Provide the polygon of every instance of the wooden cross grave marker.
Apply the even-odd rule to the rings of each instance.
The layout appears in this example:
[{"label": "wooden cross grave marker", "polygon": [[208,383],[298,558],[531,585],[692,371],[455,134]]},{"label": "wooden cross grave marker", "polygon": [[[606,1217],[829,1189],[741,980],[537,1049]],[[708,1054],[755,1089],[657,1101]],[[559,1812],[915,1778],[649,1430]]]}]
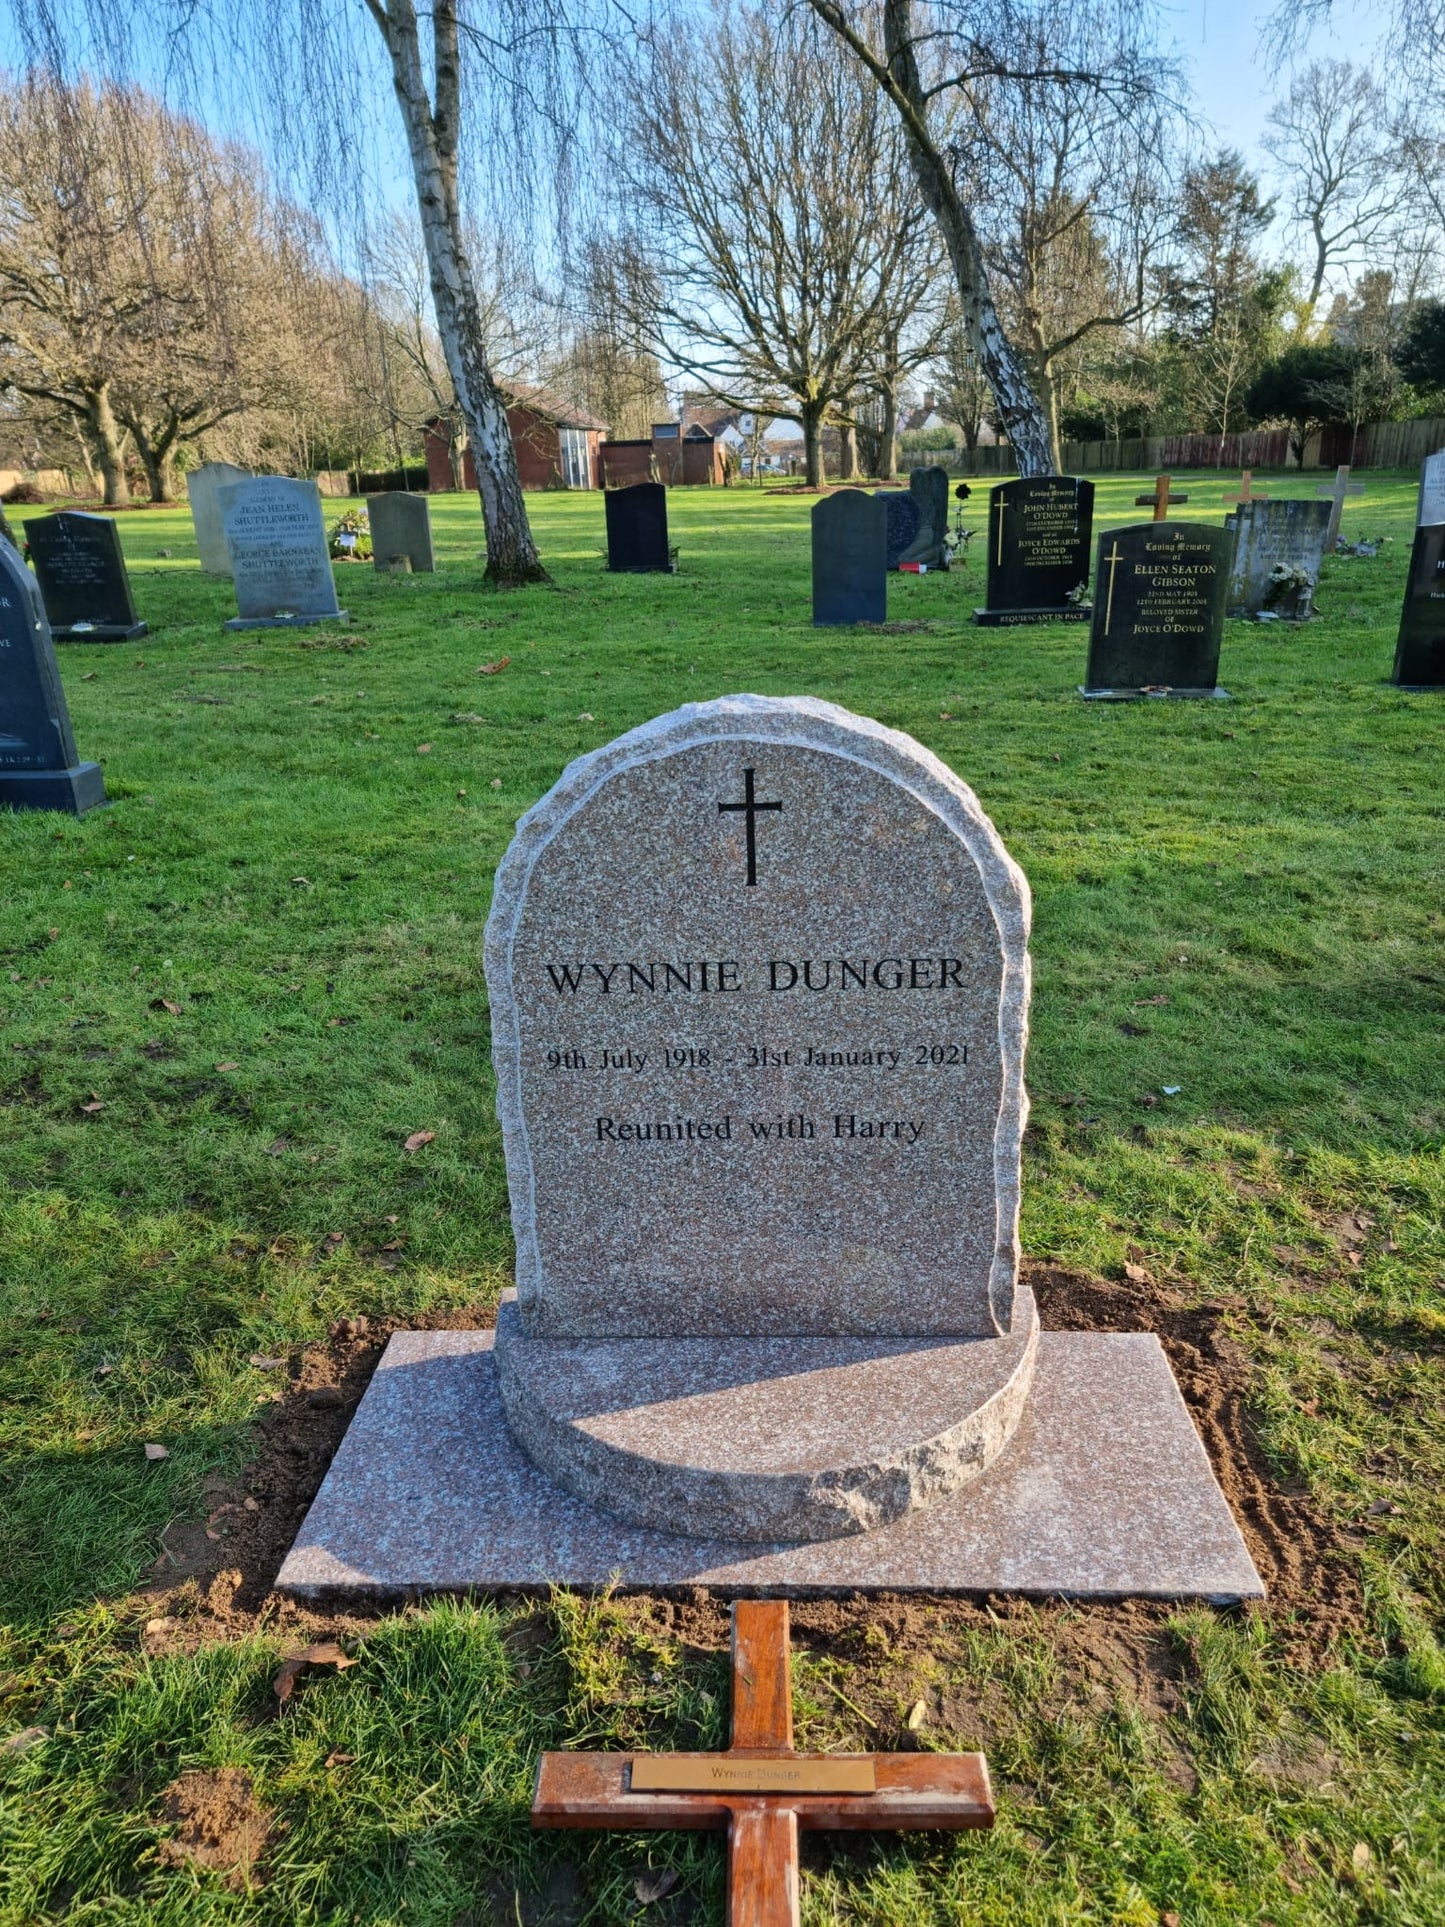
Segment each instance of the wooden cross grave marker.
[{"label": "wooden cross grave marker", "polygon": [[1136,495],[1135,506],[1153,506],[1153,521],[1160,522],[1166,520],[1169,510],[1176,504],[1185,504],[1189,499],[1187,494],[1171,495],[1171,477],[1168,473],[1157,477],[1154,491],[1149,494]]},{"label": "wooden cross grave marker", "polygon": [[714,1754],[544,1753],[540,1760],[531,1815],[533,1828],[726,1830],[728,1837],[728,1927],[797,1927],[799,1916],[799,1830],[980,1829],[993,1825],[994,1810],[985,1758],[980,1754],[806,1755],[793,1751],[788,1606],[784,1601],[737,1601],[733,1607],[731,1748]]},{"label": "wooden cross grave marker", "polygon": [[1316,490],[1316,497],[1330,497],[1334,503],[1327,531],[1325,549],[1327,554],[1333,553],[1339,534],[1346,496],[1361,496],[1366,492],[1363,484],[1349,482],[1350,465],[1339,465],[1333,485],[1318,484]]},{"label": "wooden cross grave marker", "polygon": [[1266,501],[1270,499],[1266,491],[1254,491],[1252,481],[1252,470],[1246,468],[1242,473],[1241,487],[1238,491],[1224,495],[1222,499],[1227,504],[1235,503],[1245,505],[1255,501]]}]

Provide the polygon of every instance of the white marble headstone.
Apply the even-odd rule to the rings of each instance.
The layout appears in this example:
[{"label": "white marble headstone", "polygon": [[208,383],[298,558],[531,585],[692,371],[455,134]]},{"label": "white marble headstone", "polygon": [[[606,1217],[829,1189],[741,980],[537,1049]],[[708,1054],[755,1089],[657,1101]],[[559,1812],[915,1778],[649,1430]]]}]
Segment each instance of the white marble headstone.
[{"label": "white marble headstone", "polygon": [[499,1102],[516,1238],[519,1303],[529,1333],[559,1337],[726,1334],[995,1335],[1013,1317],[1029,972],[1029,887],[966,784],[913,739],[818,700],[739,696],[679,709],[578,760],[522,820],[498,872],[485,949]]},{"label": "white marble headstone", "polygon": [[1417,527],[1445,525],[1445,450],[1441,450],[1426,458],[1422,465],[1417,518]]},{"label": "white marble headstone", "polygon": [[222,523],[219,490],[251,478],[251,471],[225,462],[208,462],[192,472],[187,479],[187,491],[202,570],[209,575],[229,577],[231,573],[230,558]]}]

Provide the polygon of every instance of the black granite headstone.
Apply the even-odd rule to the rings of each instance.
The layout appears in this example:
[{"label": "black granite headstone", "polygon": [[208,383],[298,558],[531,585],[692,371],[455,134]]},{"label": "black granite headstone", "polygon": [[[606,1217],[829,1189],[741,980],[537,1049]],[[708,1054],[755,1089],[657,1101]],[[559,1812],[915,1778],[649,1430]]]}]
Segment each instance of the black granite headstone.
[{"label": "black granite headstone", "polygon": [[1216,685],[1233,544],[1232,531],[1207,525],[1153,522],[1111,531],[1099,539],[1085,695],[1093,698],[1120,699],[1151,695],[1180,697],[1224,695]]},{"label": "black granite headstone", "polygon": [[986,606],[975,611],[975,623],[991,627],[1056,621],[1080,622],[1089,619],[1091,606],[1078,595],[1071,602],[1070,593],[1082,591],[1089,580],[1094,483],[1073,477],[1022,478],[994,487],[990,492]]},{"label": "black granite headstone", "polygon": [[1445,686],[1445,525],[1437,524],[1416,529],[1392,678],[1396,685],[1412,688]]},{"label": "black granite headstone", "polygon": [[862,490],[846,489],[821,499],[812,509],[813,626],[831,626],[886,621],[888,496],[870,495]]},{"label": "black granite headstone", "polygon": [[674,568],[668,540],[666,489],[662,483],[648,482],[604,491],[609,570],[617,572],[671,572]]},{"label": "black granite headstone", "polygon": [[147,635],[147,626],[137,618],[116,523],[109,517],[77,511],[64,511],[24,522],[25,533],[54,640],[105,642],[130,640]]},{"label": "black granite headstone", "polygon": [[918,536],[920,519],[918,502],[911,492],[895,491],[878,491],[873,498],[883,504],[886,518],[885,567],[890,572],[897,569],[899,561]]},{"label": "black granite headstone", "polygon": [[944,566],[943,548],[947,532],[948,498],[947,471],[933,464],[911,470],[909,484],[910,495],[917,505],[919,516],[917,533],[898,561],[900,568],[916,563],[928,568]]},{"label": "black granite headstone", "polygon": [[0,804],[20,809],[52,809],[79,814],[106,801],[100,768],[96,763],[79,761],[52,641],[38,587],[10,543],[0,540]]}]

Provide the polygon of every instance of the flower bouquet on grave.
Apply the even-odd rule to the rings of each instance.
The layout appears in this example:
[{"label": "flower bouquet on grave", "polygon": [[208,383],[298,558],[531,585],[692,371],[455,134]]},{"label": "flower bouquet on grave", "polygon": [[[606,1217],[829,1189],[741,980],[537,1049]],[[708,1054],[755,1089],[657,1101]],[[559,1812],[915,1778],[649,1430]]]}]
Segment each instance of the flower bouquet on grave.
[{"label": "flower bouquet on grave", "polygon": [[365,509],[346,511],[332,526],[328,533],[328,550],[332,559],[343,561],[367,561],[372,559],[373,552],[368,513]]},{"label": "flower bouquet on grave", "polygon": [[1269,612],[1275,619],[1299,621],[1307,620],[1313,612],[1312,603],[1315,580],[1300,566],[1281,563],[1272,568],[1264,597],[1261,613]]}]

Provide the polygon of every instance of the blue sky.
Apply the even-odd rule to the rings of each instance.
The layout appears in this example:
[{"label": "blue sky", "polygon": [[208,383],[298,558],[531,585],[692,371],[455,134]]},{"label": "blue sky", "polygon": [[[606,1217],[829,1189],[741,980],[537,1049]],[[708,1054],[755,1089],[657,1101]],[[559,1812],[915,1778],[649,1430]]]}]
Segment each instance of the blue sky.
[{"label": "blue sky", "polygon": [[[1270,106],[1287,87],[1289,74],[1272,70],[1260,46],[1260,28],[1274,9],[1251,0],[1176,0],[1168,10],[1178,51],[1189,67],[1198,112],[1213,125],[1219,144],[1238,147],[1255,166],[1265,161],[1257,140]],[[1328,20],[1317,25],[1294,52],[1298,63],[1325,56],[1366,64],[1378,46],[1383,8],[1360,0],[1333,0]]]}]

